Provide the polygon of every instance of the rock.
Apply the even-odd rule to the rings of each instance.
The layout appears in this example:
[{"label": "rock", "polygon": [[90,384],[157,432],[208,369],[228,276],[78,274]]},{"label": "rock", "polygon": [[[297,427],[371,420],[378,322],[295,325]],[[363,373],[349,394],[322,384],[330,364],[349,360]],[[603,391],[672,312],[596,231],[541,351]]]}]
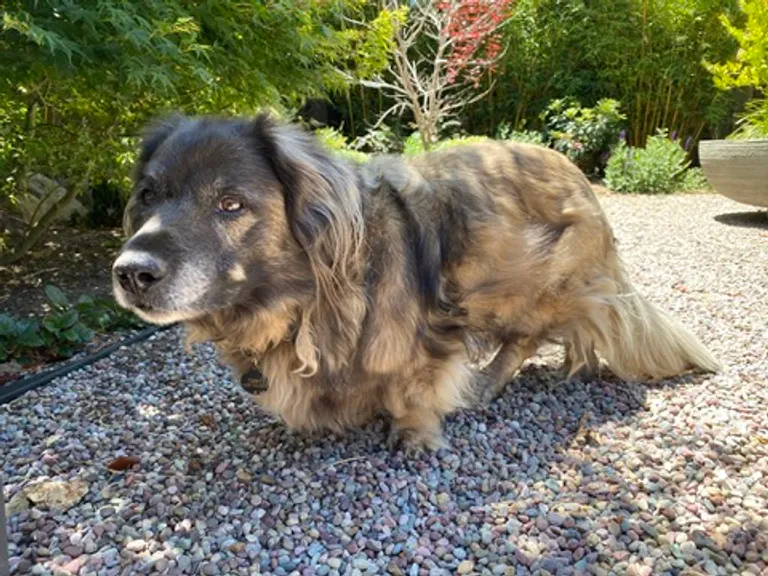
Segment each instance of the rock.
[{"label": "rock", "polygon": [[61,512],[68,510],[83,498],[88,491],[88,487],[87,483],[79,479],[75,479],[70,481],[54,480],[41,482],[28,487],[23,490],[25,495],[35,506],[40,506]]},{"label": "rock", "polygon": [[103,518],[108,518],[114,515],[115,513],[115,508],[111,506],[105,506],[100,509],[99,510],[99,515]]},{"label": "rock", "polygon": [[628,566],[626,573],[627,576],[651,576],[652,572],[652,568],[648,565],[637,563],[633,563]]},{"label": "rock", "polygon": [[147,547],[147,542],[142,539],[137,539],[131,541],[127,543],[126,548],[132,552],[139,553],[144,551]]},{"label": "rock", "polygon": [[686,541],[680,544],[680,549],[683,555],[688,557],[692,556],[696,552],[697,548],[695,543],[691,541]]},{"label": "rock", "polygon": [[79,546],[74,546],[70,545],[63,548],[62,551],[65,554],[73,558],[76,558],[83,554],[83,548]]},{"label": "rock", "polygon": [[561,526],[566,522],[566,517],[558,513],[554,512],[550,512],[547,517],[550,524],[557,526]]},{"label": "rock", "polygon": [[470,560],[463,560],[458,566],[457,570],[459,574],[469,574],[474,568],[474,562]]},{"label": "rock", "polygon": [[184,555],[180,555],[176,560],[177,566],[181,571],[186,572],[190,569],[192,564],[191,560],[188,556]]},{"label": "rock", "polygon": [[235,476],[239,480],[244,483],[249,484],[252,480],[252,475],[244,469],[240,468],[236,472]]},{"label": "rock", "polygon": [[29,509],[30,503],[23,490],[15,493],[5,505],[5,514],[7,521],[10,517]]}]

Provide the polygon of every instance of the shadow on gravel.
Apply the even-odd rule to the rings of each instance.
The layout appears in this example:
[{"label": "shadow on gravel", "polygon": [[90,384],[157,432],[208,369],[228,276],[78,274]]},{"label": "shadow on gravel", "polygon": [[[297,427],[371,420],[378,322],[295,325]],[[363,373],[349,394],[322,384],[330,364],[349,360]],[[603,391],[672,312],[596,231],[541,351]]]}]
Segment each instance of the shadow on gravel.
[{"label": "shadow on gravel", "polygon": [[756,209],[752,211],[719,214],[713,218],[718,222],[730,226],[768,230],[768,211]]}]

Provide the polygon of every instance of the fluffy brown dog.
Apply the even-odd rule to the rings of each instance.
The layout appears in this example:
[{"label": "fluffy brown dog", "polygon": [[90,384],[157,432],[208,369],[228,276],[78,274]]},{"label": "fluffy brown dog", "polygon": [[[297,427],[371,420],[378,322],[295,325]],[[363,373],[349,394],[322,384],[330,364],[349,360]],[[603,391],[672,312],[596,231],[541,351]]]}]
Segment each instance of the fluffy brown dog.
[{"label": "fluffy brown dog", "polygon": [[[153,324],[185,322],[192,341],[212,340],[239,377],[258,366],[269,385],[255,399],[297,430],[343,429],[362,424],[380,410],[392,416],[394,440],[405,440],[409,448],[445,446],[440,424],[447,413],[492,400],[542,342],[555,341],[566,346],[566,376],[597,370],[599,353],[622,379],[671,377],[692,368],[715,372],[719,365],[697,339],[636,292],[622,268],[610,226],[584,175],[562,154],[539,146],[488,141],[406,159],[384,156],[359,167],[328,154],[308,133],[262,114],[254,119],[172,117],[153,126],[145,138],[136,170],[136,189],[125,212],[126,244],[114,264],[114,289],[119,303]],[[498,351],[483,369],[473,367],[480,357]]]}]

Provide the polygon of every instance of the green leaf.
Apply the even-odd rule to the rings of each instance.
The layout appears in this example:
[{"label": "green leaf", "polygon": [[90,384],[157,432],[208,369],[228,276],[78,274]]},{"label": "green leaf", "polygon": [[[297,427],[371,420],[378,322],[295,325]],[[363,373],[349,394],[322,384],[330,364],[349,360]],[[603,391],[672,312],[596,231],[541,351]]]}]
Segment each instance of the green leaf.
[{"label": "green leaf", "polygon": [[27,348],[38,348],[45,345],[45,341],[43,337],[40,333],[40,328],[37,322],[33,321],[25,321],[23,328],[19,333],[15,343],[19,346]]},{"label": "green leaf", "polygon": [[51,302],[55,306],[59,308],[65,308],[69,306],[69,303],[66,296],[62,290],[55,286],[50,284],[45,286],[45,292],[48,298]]},{"label": "green leaf", "polygon": [[58,316],[48,316],[43,319],[43,327],[49,332],[53,334],[58,334],[62,328],[58,321]]},{"label": "green leaf", "polygon": [[63,343],[56,346],[56,351],[57,355],[64,358],[69,358],[74,354],[74,350],[72,346]]},{"label": "green leaf", "polygon": [[17,332],[17,323],[15,319],[6,314],[0,314],[0,336],[11,337],[15,336]]},{"label": "green leaf", "polygon": [[87,295],[81,295],[78,300],[77,304],[86,308],[91,307],[95,305],[95,301],[94,300],[91,296]]},{"label": "green leaf", "polygon": [[59,324],[64,330],[73,326],[77,323],[79,319],[79,315],[77,311],[72,309],[66,311],[59,315]]},{"label": "green leaf", "polygon": [[95,334],[92,330],[85,326],[81,324],[77,324],[69,330],[77,336],[77,342],[85,343],[90,342],[94,338]]}]

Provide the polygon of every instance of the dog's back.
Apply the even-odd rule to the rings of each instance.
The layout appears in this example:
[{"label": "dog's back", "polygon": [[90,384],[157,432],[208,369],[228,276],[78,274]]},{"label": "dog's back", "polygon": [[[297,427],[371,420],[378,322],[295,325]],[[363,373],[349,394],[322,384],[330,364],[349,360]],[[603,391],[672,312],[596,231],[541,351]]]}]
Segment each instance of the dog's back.
[{"label": "dog's back", "polygon": [[[535,349],[537,343],[554,338],[564,343],[567,351],[567,374],[597,371],[599,353],[617,375],[626,378],[657,378],[675,375],[693,367],[716,371],[718,364],[695,337],[642,297],[629,281],[617,251],[612,229],[585,175],[561,153],[540,146],[509,142],[488,141],[425,154],[408,163],[414,172],[401,180],[400,192],[427,222],[452,222],[454,226],[437,229],[439,246],[455,246],[459,236],[461,245],[451,257],[443,257],[441,272],[446,292],[466,314],[467,329],[494,333],[502,341],[525,341],[526,348]],[[457,218],[447,218],[445,213],[462,215],[460,229],[455,226]],[[437,203],[423,199],[429,196],[439,198]]]}]

